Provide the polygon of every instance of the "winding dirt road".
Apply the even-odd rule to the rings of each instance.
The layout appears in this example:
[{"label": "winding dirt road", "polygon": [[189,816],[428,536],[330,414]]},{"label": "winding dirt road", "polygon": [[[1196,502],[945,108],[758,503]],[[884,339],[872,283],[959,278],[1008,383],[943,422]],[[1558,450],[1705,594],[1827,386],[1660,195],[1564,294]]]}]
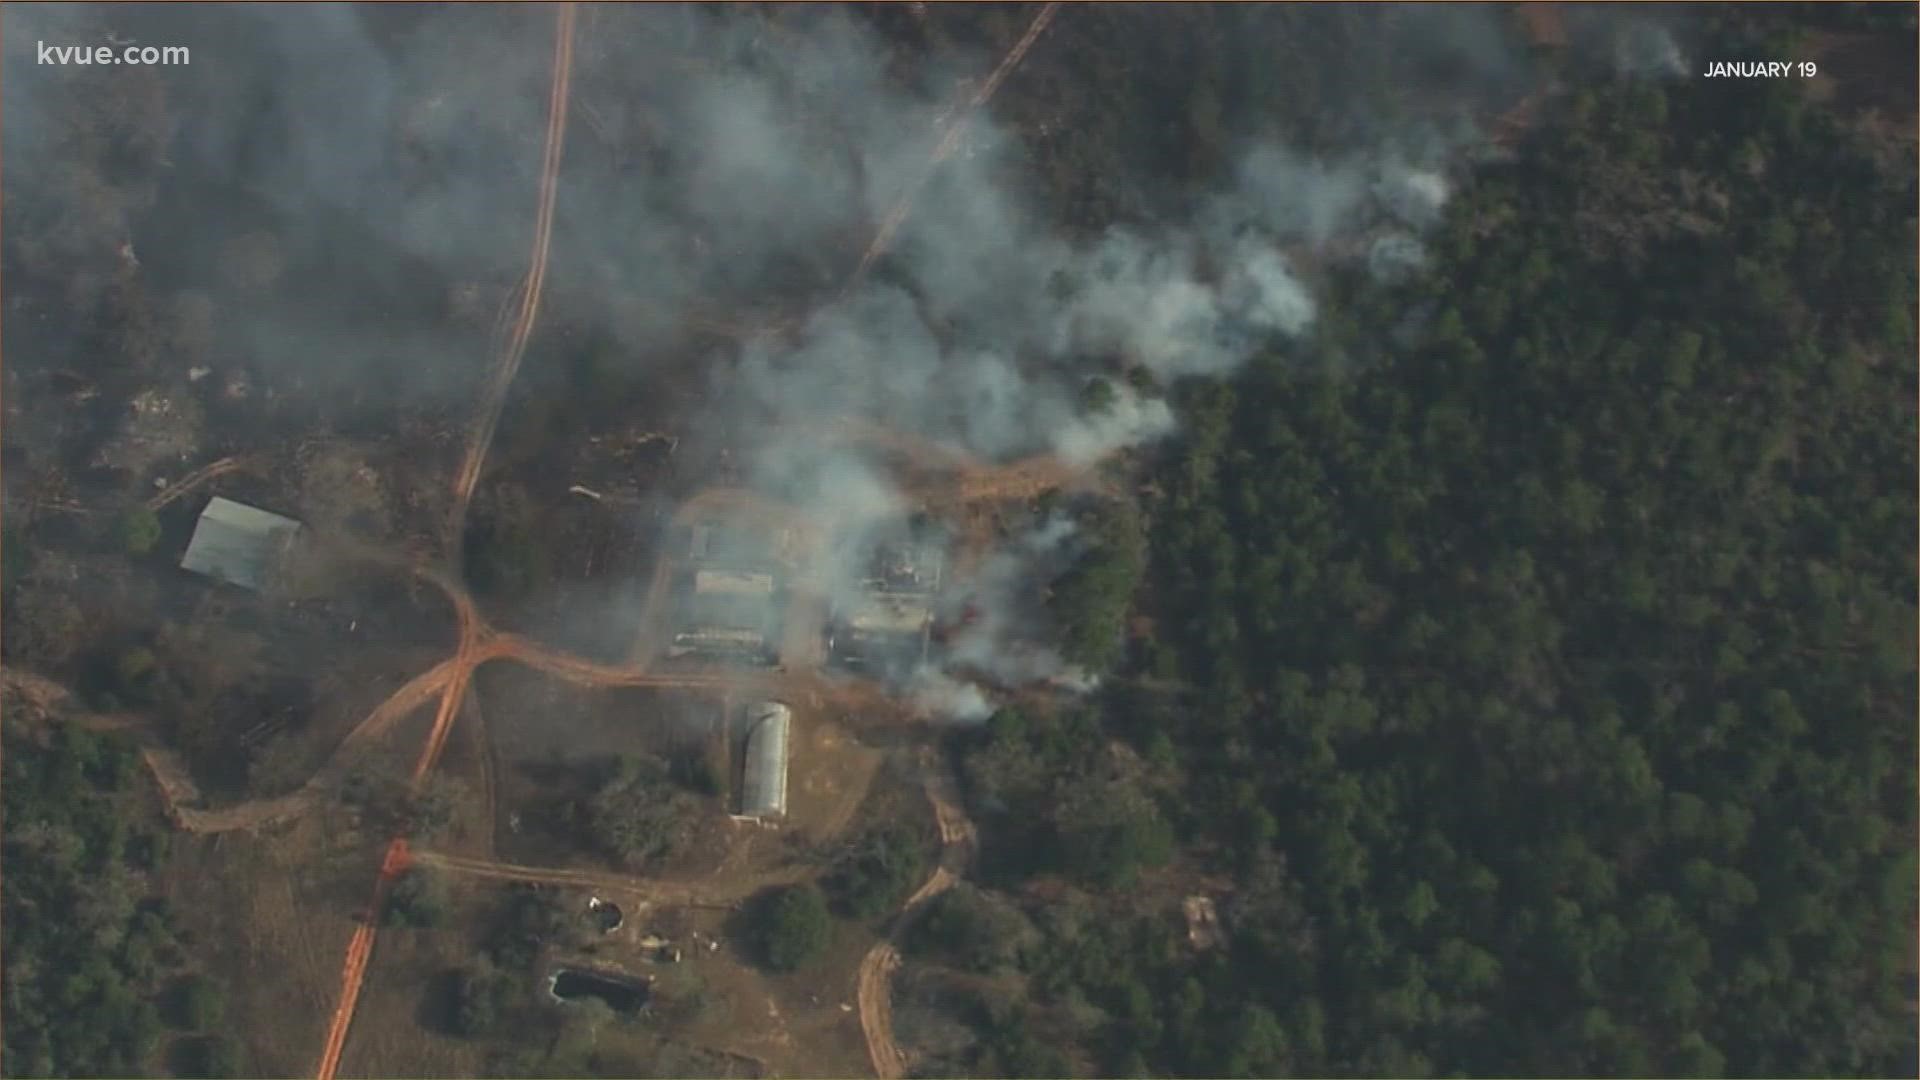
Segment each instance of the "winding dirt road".
[{"label": "winding dirt road", "polygon": [[[569,97],[576,9],[571,1],[558,6],[546,138],[541,170],[530,266],[513,329],[489,379],[464,461],[454,484],[455,506],[450,522],[447,552],[455,567],[459,565],[464,518],[512,382],[524,355],[536,318],[546,270]],[[393,881],[407,863],[406,839],[397,836],[390,842],[365,917],[350,941],[343,967],[340,993],[316,1073],[318,1080],[334,1079],[376,937],[375,927]],[[468,689],[482,644],[483,626],[470,600],[454,600],[459,622],[459,643],[434,725],[415,767],[412,780],[417,788],[436,764]],[[464,598],[464,591],[456,588],[449,595]]]},{"label": "winding dirt road", "polygon": [[902,961],[897,947],[914,918],[929,901],[959,882],[961,871],[974,853],[977,835],[960,802],[957,782],[944,759],[936,760],[933,751],[923,751],[922,765],[926,772],[925,791],[935,813],[943,844],[942,858],[930,877],[903,905],[885,941],[876,944],[863,959],[856,976],[858,1009],[871,1063],[879,1080],[896,1080],[905,1075],[906,1058],[892,1037],[890,978]]},{"label": "winding dirt road", "polygon": [[[317,773],[293,793],[211,809],[202,808],[205,798],[180,755],[165,745],[151,721],[135,714],[105,714],[80,711],[66,712],[62,721],[88,730],[124,733],[133,738],[160,791],[170,819],[183,831],[206,834],[255,829],[295,818],[311,810],[345,778],[360,759],[365,746],[430,699],[451,681],[456,665],[448,659],[409,681],[353,728]],[[41,676],[9,668],[0,670],[8,689],[21,693],[43,708],[70,700],[69,692]]]},{"label": "winding dirt road", "polygon": [[[649,655],[636,655],[627,665],[608,665],[573,656],[488,626],[457,579],[463,523],[506,401],[536,324],[546,271],[566,126],[576,15],[573,2],[558,7],[548,118],[528,274],[507,297],[493,336],[495,357],[453,488],[455,498],[446,550],[451,572],[413,560],[403,565],[447,595],[458,622],[458,642],[453,656],[407,682],[355,727],[315,776],[296,793],[209,811],[183,764],[138,718],[82,717],[79,722],[133,732],[180,828],[199,833],[255,828],[304,813],[347,774],[363,745],[439,695],[439,707],[412,774],[416,787],[431,773],[441,755],[479,665],[509,659],[584,686],[665,686],[790,694],[860,709],[887,702],[876,687],[835,682],[814,674],[652,674]],[[632,889],[669,890],[663,902],[715,902],[696,888],[487,862],[411,851],[404,836],[388,843],[369,901],[344,956],[339,994],[316,1071],[319,1080],[334,1080],[377,938],[377,924],[393,882],[414,861],[479,876]],[[890,941],[876,948],[861,965],[860,1008],[871,1054],[881,1076],[899,1076],[903,1059],[891,1040],[886,981],[899,959],[893,945],[911,913],[953,882],[972,845],[972,829],[951,793],[935,779],[928,786],[947,850],[942,864],[902,910]],[[927,176],[958,147],[968,117],[991,98],[1056,14],[1058,2],[1045,4],[1024,36],[948,126],[922,173],[891,211],[847,285],[851,290],[885,250]],[[824,524],[748,492],[715,491],[689,502],[685,515],[719,509],[762,516],[795,528],[816,553]],[[1017,463],[1014,474],[948,457],[939,463],[961,474],[960,489],[989,497],[1013,477],[1058,469]],[[161,508],[208,480],[246,466],[243,459],[227,458],[204,467],[147,503]],[[404,560],[358,546],[352,553],[397,566]],[[646,624],[658,622],[660,595],[653,596]],[[28,683],[26,692],[45,694],[45,687]]]},{"label": "winding dirt road", "polygon": [[558,179],[563,152],[569,101],[576,9],[570,1],[559,6],[546,136],[538,188],[538,200],[528,276],[517,291],[521,301],[506,344],[500,352],[488,382],[466,454],[454,483],[455,496],[453,551],[458,552],[459,530],[503,409],[506,396],[523,359],[537,318],[546,273]]},{"label": "winding dirt road", "polygon": [[1040,9],[1027,31],[948,125],[929,159],[890,210],[846,285],[846,291],[850,292],[862,281],[875,261],[888,249],[896,232],[904,222],[918,193],[931,178],[938,166],[958,148],[972,115],[989,102],[1004,81],[1020,63],[1055,16],[1060,5],[1058,0],[1051,0]]}]

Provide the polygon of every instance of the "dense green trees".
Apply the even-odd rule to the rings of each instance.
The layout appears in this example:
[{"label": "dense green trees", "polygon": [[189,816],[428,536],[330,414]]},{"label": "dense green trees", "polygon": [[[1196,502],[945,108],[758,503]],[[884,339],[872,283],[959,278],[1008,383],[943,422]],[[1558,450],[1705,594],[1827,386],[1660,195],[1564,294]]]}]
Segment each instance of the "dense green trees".
[{"label": "dense green trees", "polygon": [[[8,874],[0,899],[0,930],[6,941],[5,1027],[0,1071],[10,1076],[142,1075],[152,1071],[163,1026],[163,989],[185,961],[163,900],[145,895],[143,879],[161,850],[160,838],[140,823],[137,754],[127,743],[63,726],[44,733],[10,725],[5,732],[4,853]],[[190,993],[175,1021],[202,1030],[215,1027],[220,1017],[218,988],[202,977],[184,982]]]},{"label": "dense green trees", "polygon": [[833,923],[824,894],[814,885],[805,884],[781,888],[760,900],[761,913],[757,923],[758,942],[764,962],[775,971],[794,971],[812,962],[824,952],[833,935]]},{"label": "dense green trees", "polygon": [[1058,626],[1062,656],[1095,674],[1109,669],[1122,654],[1123,621],[1146,564],[1146,544],[1141,523],[1127,504],[1107,503],[1084,516],[1081,533],[1085,546],[1071,567],[1053,584],[1048,604]]},{"label": "dense green trees", "polygon": [[[1060,873],[1091,889],[1090,911],[1039,908],[1041,940],[1017,958],[1036,1008],[986,1025],[973,1070],[1006,1069],[1038,1019],[1109,1072],[1204,1074],[1887,1074],[1912,1038],[1898,974],[1909,967],[1914,898],[1915,543],[1914,176],[1906,157],[1883,155],[1788,86],[1688,84],[1686,92],[1600,80],[1570,97],[1511,162],[1482,167],[1431,240],[1427,272],[1395,285],[1333,273],[1315,337],[1227,382],[1180,385],[1183,432],[1150,502],[1153,630],[1099,708],[1004,712],[966,742],[966,777],[982,821],[988,879]],[[1166,915],[1129,913],[1123,884],[1170,851],[1169,824],[1183,854],[1234,877],[1225,949],[1195,956]],[[933,909],[912,940],[919,955],[967,966],[976,937],[958,897]]]},{"label": "dense green trees", "polygon": [[930,900],[907,936],[907,947],[913,955],[939,959],[973,972],[988,973],[1016,962],[1024,948],[1031,948],[1038,935],[1016,908],[974,888],[963,886],[948,890]]},{"label": "dense green trees", "polygon": [[[652,869],[685,849],[691,839],[690,824],[698,819],[700,796],[674,782],[673,769],[657,758],[628,755],[604,760],[593,767],[584,781],[590,794],[567,803],[558,813],[562,833],[584,838],[604,856],[634,870]],[[701,776],[687,776],[692,783],[702,782]]]},{"label": "dense green trees", "polygon": [[1054,868],[1095,887],[1110,889],[1129,885],[1141,870],[1161,865],[1171,859],[1175,839],[1171,825],[1158,802],[1153,781],[1111,746],[1093,709],[1074,708],[1055,715],[1032,715],[1012,708],[996,713],[966,747],[966,774],[979,800],[993,809],[988,818],[996,841],[987,853],[990,871],[1015,878]]},{"label": "dense green trees", "polygon": [[417,839],[429,839],[451,823],[460,788],[458,780],[443,777],[432,778],[418,788],[398,768],[379,766],[349,775],[341,786],[341,801],[353,810],[365,831],[380,837],[403,835]]},{"label": "dense green trees", "polygon": [[874,919],[891,912],[926,878],[930,862],[927,842],[906,826],[896,821],[880,824],[859,835],[843,848],[824,882],[839,908],[855,919]]},{"label": "dense green trees", "polygon": [[527,974],[502,972],[484,959],[453,974],[453,1000],[450,1015],[452,1029],[458,1035],[474,1038],[497,1034],[504,1017],[511,1011],[516,1001],[526,997],[526,987],[515,987],[515,979],[524,982],[531,978]]},{"label": "dense green trees", "polygon": [[393,884],[383,916],[384,923],[394,926],[428,928],[437,926],[445,921],[451,903],[443,876],[431,870],[414,868],[405,873]]},{"label": "dense green trees", "polygon": [[176,1026],[190,1031],[211,1031],[217,1028],[224,1013],[224,997],[218,986],[204,976],[192,975],[178,980],[169,992],[167,1006],[168,1019]]},{"label": "dense green trees", "polygon": [[[1235,951],[1251,992],[1228,994],[1221,1072],[1357,1067],[1405,1072],[1859,1072],[1888,1067],[1901,1031],[1894,973],[1912,920],[1914,469],[1911,182],[1885,177],[1861,147],[1792,94],[1629,87],[1585,92],[1512,168],[1490,171],[1453,211],[1430,276],[1399,291],[1353,284],[1307,359],[1265,359],[1240,384],[1191,391],[1189,433],[1156,511],[1156,558],[1171,601],[1163,632],[1203,704],[1170,732],[1203,797],[1187,828],[1235,852],[1242,869],[1284,854],[1277,889],[1301,902],[1320,928],[1310,941],[1243,933]],[[1367,330],[1398,311],[1431,312],[1422,346],[1389,350]],[[1303,997],[1324,1002],[1325,1055],[1306,1054],[1284,1010]],[[1733,184],[1741,162],[1764,158],[1767,184]]]}]

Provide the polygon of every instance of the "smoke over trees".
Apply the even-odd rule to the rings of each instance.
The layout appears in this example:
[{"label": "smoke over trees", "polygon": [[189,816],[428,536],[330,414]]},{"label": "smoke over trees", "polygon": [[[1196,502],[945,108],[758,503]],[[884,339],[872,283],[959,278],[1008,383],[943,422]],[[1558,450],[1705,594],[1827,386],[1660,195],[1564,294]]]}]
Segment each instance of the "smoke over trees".
[{"label": "smoke over trees", "polygon": [[[682,431],[745,437],[749,480],[779,490],[800,474],[828,508],[875,485],[864,454],[755,432],[821,429],[841,417],[871,418],[994,461],[1047,452],[1083,466],[1175,430],[1166,392],[1181,378],[1228,375],[1257,351],[1298,341],[1317,317],[1315,265],[1361,258],[1367,236],[1379,265],[1411,265],[1473,137],[1471,117],[1524,88],[1524,60],[1489,12],[1408,8],[1378,19],[1325,12],[1089,10],[1052,31],[1020,78],[936,169],[874,273],[846,297],[835,296],[873,226],[913,184],[967,89],[1025,22],[995,10],[901,26],[883,9],[587,8],[545,305],[564,332],[592,335],[594,382],[637,404],[644,388],[696,379],[710,392],[674,418]],[[52,90],[9,65],[9,108],[34,151],[9,179],[26,213],[8,235],[24,258],[39,245],[111,272],[131,242],[154,316],[129,308],[120,353],[175,379],[194,363],[258,376],[301,402],[323,401],[334,422],[368,426],[382,413],[467,400],[485,353],[485,316],[450,317],[470,293],[509,286],[523,264],[546,56],[522,44],[502,14],[448,7],[395,16],[324,6],[163,12],[82,9],[18,13],[19,39],[105,33],[178,40],[222,62],[142,71],[164,94],[100,98],[96,113],[54,123]],[[714,350],[684,336],[689,311],[738,312],[748,328],[765,308],[805,312],[793,334],[756,334]],[[475,562],[516,591],[544,570],[511,536]],[[122,166],[89,187],[67,174],[96,168],[110,142]],[[910,510],[915,497],[893,491],[862,510]],[[1393,55],[1413,78],[1368,80]],[[1113,106],[1064,114],[1057,102],[1105,99]],[[1083,398],[1090,378],[1112,389],[1096,408]],[[546,392],[536,371],[520,406]],[[1275,46],[1297,59],[1276,75]],[[1300,100],[1341,103],[1321,113]]]},{"label": "smoke over trees", "polygon": [[[1086,6],[1069,12],[917,196],[887,255],[849,287],[874,226],[915,183],[956,105],[1025,22],[1021,10],[622,6],[587,9],[541,337],[502,431],[517,472],[485,497],[472,568],[504,595],[541,592],[547,443],[670,423],[675,455],[802,506],[843,530],[826,588],[857,588],[867,530],[940,504],[849,430],[879,424],[945,463],[1125,463],[1152,478],[1141,506],[1078,493],[1006,514],[993,547],[955,575],[946,663],[913,684],[923,703],[985,724],[959,738],[990,881],[1032,887],[1001,907],[942,901],[924,954],[1003,974],[1018,999],[986,1009],[956,1071],[1126,1074],[1893,1073],[1907,1028],[1896,975],[1912,931],[1913,462],[1911,155],[1871,146],[1806,86],[1675,83],[1694,44],[1761,56],[1803,16],[1732,9],[1671,29],[1637,14],[1567,11],[1564,53],[1530,56],[1499,9],[1461,6]],[[9,8],[6,264],[9,378],[83,366],[70,409],[9,412],[9,449],[101,465],[83,481],[129,500],[228,437],[439,428],[406,449],[426,462],[482,377],[490,331],[524,269],[547,69],[521,8]],[[9,1000],[8,1059],[48,1072],[54,1051],[127,1072],[149,1024],[133,994],[94,1002],[45,998],[102,1023],[87,1031]],[[609,772],[568,821],[622,858],[655,859],[687,799],[650,766]],[[18,44],[113,32],[187,44],[216,64],[108,73],[37,68]],[[105,606],[47,603],[49,570],[8,567],[8,656],[61,657],[66,628]],[[1218,883],[1229,941],[1198,955],[1156,903],[1199,877]],[[9,772],[8,842],[68,884],[79,833],[19,812]],[[799,891],[779,906],[777,964],[802,965],[834,932],[823,897]],[[535,904],[508,918],[496,959],[518,979],[569,914]],[[12,902],[6,936],[47,957],[110,963]],[[892,896],[913,860],[890,848],[856,864],[859,889]],[[132,645],[105,659],[128,699],[166,699]],[[111,943],[127,914],[105,894],[87,909],[87,934]],[[464,994],[476,1030],[502,1010],[491,974]],[[424,493],[390,509],[416,535],[440,508]],[[996,700],[1039,682],[1083,692],[1068,705],[1038,692],[996,713]],[[423,811],[369,787],[366,810],[409,819]],[[314,493],[344,518],[386,509]]]}]

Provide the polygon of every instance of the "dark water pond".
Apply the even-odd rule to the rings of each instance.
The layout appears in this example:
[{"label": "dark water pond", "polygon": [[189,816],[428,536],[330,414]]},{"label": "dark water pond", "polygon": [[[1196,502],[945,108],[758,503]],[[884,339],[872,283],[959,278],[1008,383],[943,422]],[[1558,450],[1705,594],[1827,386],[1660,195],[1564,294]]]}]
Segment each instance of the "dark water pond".
[{"label": "dark water pond", "polygon": [[649,994],[648,986],[640,980],[620,978],[600,973],[562,967],[550,978],[550,989],[554,996],[564,1001],[577,1000],[587,997],[598,997],[618,1012],[629,1013],[636,1012],[646,1004]]}]

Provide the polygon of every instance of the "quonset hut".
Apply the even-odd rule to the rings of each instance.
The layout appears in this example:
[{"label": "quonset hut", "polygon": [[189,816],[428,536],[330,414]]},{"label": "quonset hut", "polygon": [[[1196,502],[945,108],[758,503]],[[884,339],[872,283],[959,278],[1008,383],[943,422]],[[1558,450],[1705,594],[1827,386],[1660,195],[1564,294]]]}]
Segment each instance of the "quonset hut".
[{"label": "quonset hut", "polygon": [[751,706],[747,712],[748,732],[746,742],[741,811],[736,817],[746,820],[762,821],[783,817],[787,808],[787,782],[791,717],[789,708],[782,703],[768,701]]}]

